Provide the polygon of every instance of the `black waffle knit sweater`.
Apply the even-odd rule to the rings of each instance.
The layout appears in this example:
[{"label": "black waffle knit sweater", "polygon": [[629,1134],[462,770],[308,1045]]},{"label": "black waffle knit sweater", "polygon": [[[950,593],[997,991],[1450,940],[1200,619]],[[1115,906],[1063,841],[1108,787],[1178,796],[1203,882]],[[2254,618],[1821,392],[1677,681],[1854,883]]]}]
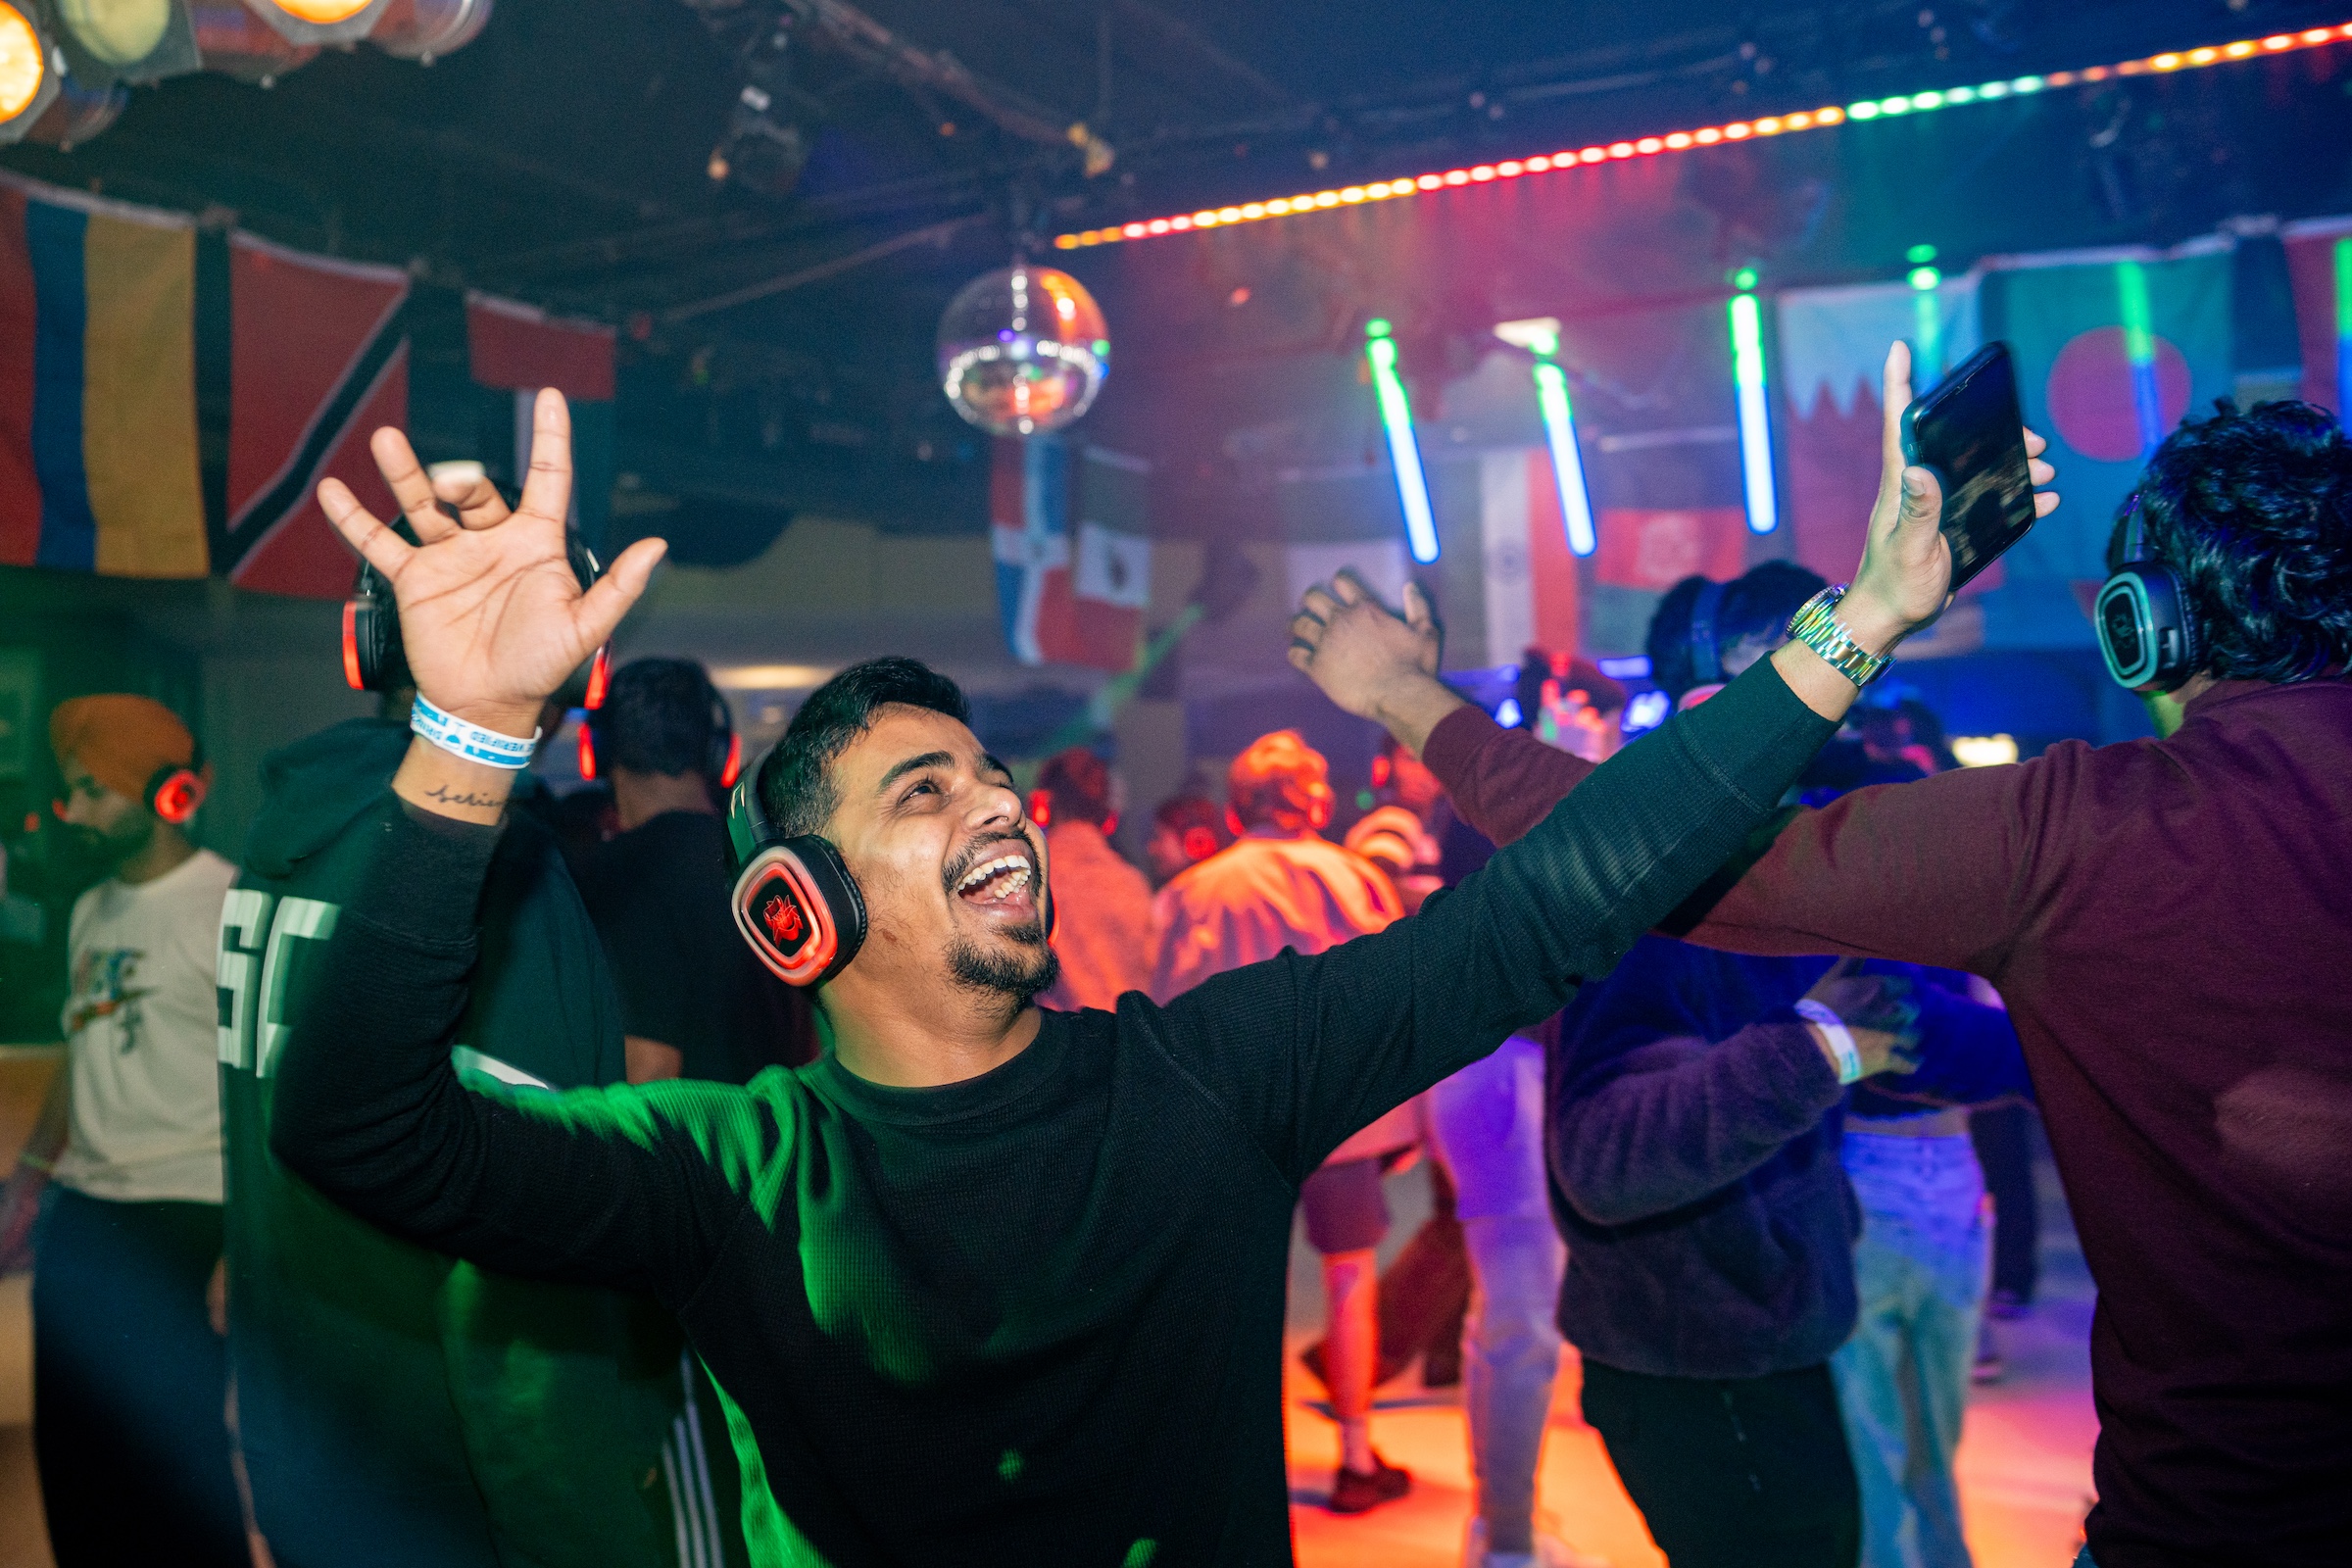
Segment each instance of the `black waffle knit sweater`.
[{"label": "black waffle knit sweater", "polygon": [[448,1059],[475,951],[473,911],[496,833],[419,814],[384,812],[371,879],[336,927],[315,1004],[280,1064],[272,1144],[286,1163],[376,1225],[496,1269],[650,1292],[674,1310],[721,1389],[746,1484],[746,1528],[756,1559],[775,1565],[989,1564],[1105,1568],[1290,1561],[1279,1379],[1287,1245],[1298,1185],[1347,1135],[1557,1009],[1732,854],[1832,732],[1765,664],[1599,769],[1535,829],[1417,915],[1312,958],[1292,954],[1213,979],[1162,1008],[1131,993],[1114,1012],[1048,1013],[1032,1047],[985,1076],[938,1089],[889,1089],[856,1078],[831,1057],[739,1087],[685,1082],[509,1098],[463,1087]]}]

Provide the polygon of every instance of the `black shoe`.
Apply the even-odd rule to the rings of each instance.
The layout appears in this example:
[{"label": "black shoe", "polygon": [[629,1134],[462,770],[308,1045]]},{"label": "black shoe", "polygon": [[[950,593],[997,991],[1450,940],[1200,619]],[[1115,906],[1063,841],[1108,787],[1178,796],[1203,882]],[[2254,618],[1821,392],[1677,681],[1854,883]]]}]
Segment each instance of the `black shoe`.
[{"label": "black shoe", "polygon": [[1462,1360],[1458,1348],[1447,1350],[1432,1350],[1425,1353],[1422,1365],[1422,1384],[1425,1389],[1440,1389],[1459,1386],[1462,1380]]},{"label": "black shoe", "polygon": [[1411,1477],[1404,1469],[1391,1466],[1375,1455],[1372,1472],[1359,1472],[1343,1468],[1338,1471],[1326,1507],[1333,1513],[1344,1515],[1361,1514],[1383,1503],[1402,1497],[1411,1490]]}]

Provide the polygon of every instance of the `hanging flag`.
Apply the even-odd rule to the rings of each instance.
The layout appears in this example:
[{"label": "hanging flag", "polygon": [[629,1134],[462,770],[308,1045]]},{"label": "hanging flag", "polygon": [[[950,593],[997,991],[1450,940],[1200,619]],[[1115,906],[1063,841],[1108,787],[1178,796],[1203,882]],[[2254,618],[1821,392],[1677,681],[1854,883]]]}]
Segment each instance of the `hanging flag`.
[{"label": "hanging flag", "polygon": [[[1017,660],[1026,664],[1057,662],[1125,672],[1133,663],[1151,595],[1151,550],[1146,528],[1146,464],[1096,448],[1078,452],[1053,437],[1002,438],[995,445],[991,492],[992,544],[1006,642]],[[1069,520],[1074,500],[1082,512],[1074,539]]]},{"label": "hanging flag", "polygon": [[0,563],[137,577],[201,577],[209,569],[195,405],[194,228],[187,218],[64,192],[0,175]]},{"label": "hanging flag", "polygon": [[2352,216],[2301,221],[2284,226],[2280,235],[2287,256],[2302,362],[2301,398],[2337,414],[2339,424],[2352,425]]},{"label": "hanging flag", "polygon": [[[1884,364],[1890,344],[1899,338],[1912,345],[1914,389],[1923,393],[1981,345],[1980,278],[1974,274],[1942,279],[1924,291],[1904,282],[1784,291],[1777,299],[1778,337],[1788,495],[1798,562],[1832,581],[1848,580],[1861,557],[1882,467]],[[1971,593],[1999,585],[2003,564],[1997,562],[1968,585]]]},{"label": "hanging flag", "polygon": [[1726,581],[1740,574],[1745,566],[1747,514],[1743,507],[1670,510],[1611,509],[1603,512],[1594,570],[1599,583],[1660,593],[1692,573]]},{"label": "hanging flag", "polygon": [[1494,666],[1516,662],[1529,646],[1572,654],[1581,648],[1579,569],[1565,538],[1559,491],[1546,448],[1535,447],[1487,453],[1479,459],[1481,564],[1483,586],[1484,664]]},{"label": "hanging flag", "polygon": [[1992,648],[2088,645],[2093,635],[2076,587],[2103,580],[2113,521],[2154,448],[2191,413],[2203,414],[2233,388],[2231,252],[2227,239],[2197,241],[2169,253],[2126,251],[2063,253],[1989,263],[1983,311],[1985,334],[2011,344],[2028,423],[2049,441],[2063,506],[2016,544],[2004,559],[2007,582],[1987,608],[1985,645]]},{"label": "hanging flag", "polygon": [[398,511],[369,455],[368,440],[376,427],[406,425],[408,351],[405,311],[410,279],[402,270],[308,256],[239,233],[231,239],[232,387],[225,526],[215,542],[216,568],[243,588],[313,598],[340,599],[350,591],[358,564],[315,500],[318,482],[328,475],[342,480],[380,517]]},{"label": "hanging flag", "polygon": [[476,385],[532,394],[551,386],[574,402],[612,400],[615,388],[615,334],[613,328],[597,322],[555,318],[536,308],[477,292],[467,292],[466,306],[471,377]]}]

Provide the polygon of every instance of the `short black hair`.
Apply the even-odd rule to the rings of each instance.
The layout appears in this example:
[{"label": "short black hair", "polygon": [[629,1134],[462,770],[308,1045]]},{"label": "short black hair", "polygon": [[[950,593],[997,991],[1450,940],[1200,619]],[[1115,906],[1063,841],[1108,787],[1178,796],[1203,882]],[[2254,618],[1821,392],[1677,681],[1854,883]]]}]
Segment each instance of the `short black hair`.
[{"label": "short black hair", "polygon": [[873,724],[878,710],[895,704],[940,712],[969,725],[970,704],[955,681],[913,659],[890,655],[852,665],[816,688],[794,716],[783,738],[761,763],[757,783],[762,808],[774,829],[788,837],[819,833],[840,801],[830,771],[834,760]]},{"label": "short black hair", "polygon": [[[2217,677],[2284,683],[2313,679],[2352,662],[2352,443],[2328,412],[2299,400],[2267,401],[2246,414],[2223,397],[2213,417],[2185,423],[2165,440],[2148,462],[2136,493],[2149,555],[2180,576],[2198,623],[2205,670]],[[2120,564],[2128,499],[2109,542],[2109,567]]]},{"label": "short black hair", "polygon": [[604,704],[589,716],[597,757],[603,767],[672,776],[707,770],[711,765],[713,736],[718,732],[723,702],[703,666],[690,660],[647,657],[631,662],[613,673]]},{"label": "short black hair", "polygon": [[[1746,637],[1778,638],[1797,610],[1828,585],[1820,575],[1789,561],[1765,561],[1724,586],[1715,616],[1715,640],[1718,658]],[[1660,600],[1648,627],[1644,648],[1651,662],[1651,682],[1676,701],[1700,683],[1691,637],[1693,612],[1700,593],[1711,580],[1695,574],[1681,580]]]},{"label": "short black hair", "polygon": [[1037,787],[1049,797],[1054,821],[1082,821],[1100,827],[1112,816],[1112,786],[1109,768],[1098,755],[1084,747],[1072,747],[1047,760],[1040,771]]}]

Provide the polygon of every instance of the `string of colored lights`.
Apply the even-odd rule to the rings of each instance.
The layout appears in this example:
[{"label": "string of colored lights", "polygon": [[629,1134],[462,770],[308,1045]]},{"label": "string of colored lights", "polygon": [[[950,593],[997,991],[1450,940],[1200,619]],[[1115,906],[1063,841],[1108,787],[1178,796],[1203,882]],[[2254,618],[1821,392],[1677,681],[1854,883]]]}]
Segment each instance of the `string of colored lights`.
[{"label": "string of colored lights", "polygon": [[1728,303],[1738,395],[1738,416],[1746,515],[1752,533],[1772,533],[1779,523],[1759,311],[1752,272],[1743,274],[1743,286]]},{"label": "string of colored lights", "polygon": [[1377,318],[1366,322],[1366,351],[1406,524],[1408,548],[1416,564],[1431,564],[1439,559],[1439,544],[1426,480],[1415,438],[1408,398],[1396,369],[1397,353],[1389,322]]},{"label": "string of colored lights", "polygon": [[1624,140],[1494,163],[1208,209],[1056,235],[1054,247],[1069,250],[1263,220],[1593,165],[1867,121],[2033,95],[2041,91],[2124,77],[2161,74],[2321,46],[2352,38],[2352,21],[2339,24],[2163,54],[2115,64],[1890,97]]}]

